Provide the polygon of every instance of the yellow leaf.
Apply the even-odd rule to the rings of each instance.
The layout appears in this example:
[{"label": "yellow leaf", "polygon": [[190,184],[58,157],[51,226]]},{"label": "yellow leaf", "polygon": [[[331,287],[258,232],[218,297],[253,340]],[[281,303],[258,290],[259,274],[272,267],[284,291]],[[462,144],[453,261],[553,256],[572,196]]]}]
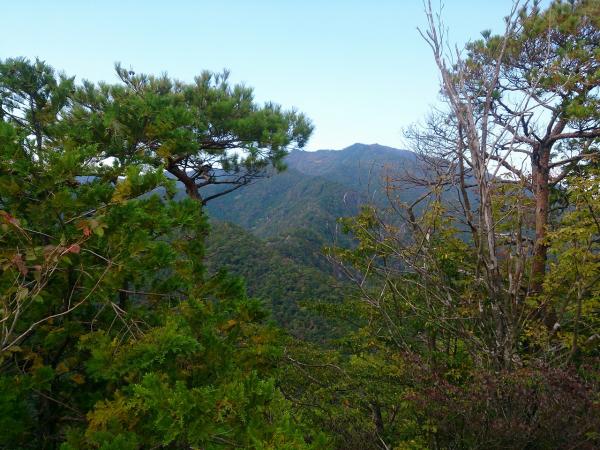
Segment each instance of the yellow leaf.
[{"label": "yellow leaf", "polygon": [[85,382],[85,378],[80,374],[76,374],[71,377],[72,382],[73,381],[79,385],[83,384]]},{"label": "yellow leaf", "polygon": [[69,371],[69,369],[67,365],[63,362],[62,362],[58,364],[56,368],[56,373],[58,374],[62,374]]},{"label": "yellow leaf", "polygon": [[237,321],[232,319],[228,321],[227,321],[223,327],[222,326],[223,331],[228,331],[232,328],[237,324]]}]

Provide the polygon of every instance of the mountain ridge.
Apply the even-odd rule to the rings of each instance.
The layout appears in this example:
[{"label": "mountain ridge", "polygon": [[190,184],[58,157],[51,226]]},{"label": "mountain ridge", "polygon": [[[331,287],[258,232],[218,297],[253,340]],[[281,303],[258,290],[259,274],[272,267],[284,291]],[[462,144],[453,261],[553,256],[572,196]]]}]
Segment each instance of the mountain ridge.
[{"label": "mountain ridge", "polygon": [[362,204],[387,202],[383,176],[391,171],[411,170],[418,160],[414,153],[376,144],[368,145],[356,143],[341,150],[293,151],[286,158],[287,169],[239,189],[234,193],[208,202],[207,209],[212,225],[208,242],[207,257],[210,267],[226,267],[229,271],[246,279],[249,293],[266,301],[270,306],[274,319],[293,334],[319,340],[327,337],[322,320],[301,306],[303,300],[337,301],[334,295],[327,294],[334,283],[343,283],[332,264],[324,256],[322,247],[334,245],[352,246],[352,238],[339,231],[338,218],[357,215]]},{"label": "mountain ridge", "polygon": [[[235,193],[210,202],[207,208],[211,217],[235,223],[263,237],[273,236],[282,230],[289,228],[285,222],[291,216],[297,217],[301,223],[311,223],[309,210],[318,207],[312,214],[328,218],[322,223],[333,224],[340,217],[354,215],[358,212],[360,205],[368,202],[381,201],[385,195],[385,186],[383,180],[385,174],[402,170],[413,170],[416,166],[417,158],[415,154],[407,150],[396,149],[378,144],[370,145],[357,143],[341,150],[293,151],[284,159],[288,170],[272,174],[267,178],[241,188]],[[297,203],[304,202],[304,207]]]}]

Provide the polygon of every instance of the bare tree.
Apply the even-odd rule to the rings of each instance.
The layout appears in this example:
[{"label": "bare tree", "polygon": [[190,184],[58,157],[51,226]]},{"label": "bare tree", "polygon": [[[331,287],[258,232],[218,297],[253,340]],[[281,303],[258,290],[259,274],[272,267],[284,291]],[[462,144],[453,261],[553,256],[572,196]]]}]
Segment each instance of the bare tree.
[{"label": "bare tree", "polygon": [[[419,150],[433,153],[425,159],[438,165],[444,160],[444,184],[456,188],[464,222],[471,232],[486,289],[490,298],[490,310],[498,352],[504,353],[504,362],[509,362],[518,335],[529,316],[522,307],[526,298],[541,293],[547,262],[547,236],[551,215],[550,191],[578,166],[598,157],[596,142],[600,134],[600,116],[598,112],[600,80],[596,74],[600,66],[597,55],[600,44],[599,1],[554,2],[547,10],[541,11],[537,4],[515,2],[505,21],[505,32],[497,37],[483,31],[483,39],[468,44],[464,51],[450,48],[441,18],[428,1],[425,6],[428,27],[420,33],[430,47],[441,76],[442,94],[449,112],[431,116],[424,132],[410,133]],[[542,300],[537,313],[544,315],[548,326],[554,328],[556,317]]]},{"label": "bare tree", "polygon": [[[519,346],[525,329],[539,325],[543,319],[550,335],[557,320],[550,298],[543,295],[542,288],[546,271],[547,235],[551,222],[551,190],[570,174],[597,157],[596,141],[600,133],[598,58],[600,43],[600,1],[556,2],[542,12],[536,4],[515,2],[506,20],[503,34],[496,36],[483,31],[483,39],[469,43],[463,51],[449,46],[441,16],[426,2],[427,27],[420,33],[431,48],[440,75],[444,109],[429,115],[425,127],[413,127],[407,134],[420,157],[419,171],[388,178],[392,217],[386,217],[375,210],[356,221],[352,229],[368,255],[367,262],[341,261],[349,276],[353,278],[370,310],[377,312],[399,347],[411,347],[401,329],[408,310],[413,317],[436,322],[436,330],[425,330],[422,337],[431,350],[439,351],[441,337],[447,348],[454,339],[469,343],[471,355],[504,369],[519,363]],[[418,196],[409,203],[398,202],[395,190],[417,187]],[[447,269],[449,260],[460,269]],[[373,285],[381,286],[379,292],[373,292]]]},{"label": "bare tree", "polygon": [[[574,1],[567,4],[555,2],[545,11],[540,11],[537,2],[531,7],[514,2],[503,36],[493,36],[488,32],[482,33],[485,39],[467,44],[465,57],[460,51],[448,52],[439,15],[435,15],[429,1],[426,6],[428,29],[422,34],[430,46],[441,74],[443,94],[456,118],[458,128],[464,135],[475,177],[480,181],[491,180],[500,174],[522,183],[535,199],[534,247],[530,281],[530,293],[540,293],[546,268],[547,252],[546,236],[550,222],[550,190],[567,177],[577,165],[598,157],[594,144],[600,135],[600,116],[598,112],[600,81],[597,75],[600,65],[598,50],[600,46],[600,1]],[[482,192],[482,211],[487,216],[486,195]],[[484,232],[492,238],[489,229]]]}]

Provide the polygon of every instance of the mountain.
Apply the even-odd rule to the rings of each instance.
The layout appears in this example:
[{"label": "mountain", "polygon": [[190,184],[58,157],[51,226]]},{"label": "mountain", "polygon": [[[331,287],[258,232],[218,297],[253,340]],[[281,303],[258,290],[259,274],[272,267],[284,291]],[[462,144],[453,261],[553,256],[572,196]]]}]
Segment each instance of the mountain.
[{"label": "mountain", "polygon": [[[342,150],[292,151],[286,159],[287,170],[259,180],[232,193],[209,202],[207,208],[213,228],[208,243],[207,259],[212,270],[223,267],[247,280],[250,295],[261,298],[271,305],[274,319],[296,336],[316,340],[336,334],[331,330],[323,330],[323,323],[318,316],[300,306],[303,300],[315,300],[328,303],[335,302],[343,290],[330,289],[336,285],[343,285],[343,280],[337,276],[332,264],[323,257],[322,247],[334,244],[351,245],[350,237],[339,233],[338,218],[356,215],[363,203],[381,204],[386,201],[385,177],[396,179],[404,173],[414,173],[417,169],[417,158],[412,152],[379,145],[355,144]],[[400,192],[401,200],[406,201],[416,198],[418,192],[409,190]]]},{"label": "mountain", "polygon": [[268,237],[280,235],[298,227],[310,229],[329,241],[335,234],[337,218],[344,216],[350,216],[356,214],[360,205],[367,202],[381,202],[386,195],[384,176],[398,177],[406,171],[414,172],[417,160],[414,153],[380,145],[355,144],[342,150],[293,151],[286,158],[287,170],[243,187],[231,195],[221,197],[209,203],[208,210],[211,217],[236,223],[260,237]]},{"label": "mountain", "polygon": [[341,184],[323,177],[306,175],[289,166],[286,171],[255,182],[236,191],[232,194],[218,198],[208,204],[208,212],[211,217],[235,223],[261,237],[268,237],[280,234],[291,228],[306,227],[316,230],[325,235],[334,230],[337,217],[356,213],[359,203],[356,192]]},{"label": "mountain", "polygon": [[295,151],[290,153],[286,160],[287,165],[307,176],[321,176],[366,194],[376,195],[383,187],[382,175],[399,175],[403,170],[414,171],[417,163],[416,155],[412,152],[405,150],[401,150],[377,144],[367,145],[358,143],[341,150],[321,150],[312,152],[304,151]]}]

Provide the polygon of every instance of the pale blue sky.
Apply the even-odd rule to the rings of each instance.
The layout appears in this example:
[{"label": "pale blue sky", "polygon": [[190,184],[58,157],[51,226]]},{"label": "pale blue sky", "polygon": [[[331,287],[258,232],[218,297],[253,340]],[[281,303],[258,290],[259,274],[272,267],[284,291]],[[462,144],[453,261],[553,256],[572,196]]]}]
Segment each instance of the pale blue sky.
[{"label": "pale blue sky", "polygon": [[[117,60],[139,72],[166,73],[178,79],[190,80],[204,69],[215,71],[230,69],[232,81],[241,81],[255,88],[256,100],[271,100],[288,107],[295,107],[310,116],[316,127],[308,149],[342,148],[355,142],[376,143],[402,148],[402,128],[420,119],[437,100],[438,78],[428,47],[418,34],[416,27],[425,25],[422,0],[332,0],[292,0],[168,1],[88,0],[68,1],[0,0],[1,21],[0,58],[16,56],[38,57],[80,79],[115,81],[113,66]],[[502,19],[510,10],[512,0],[445,0],[444,15],[452,41],[460,43],[479,37],[481,30],[501,31]]]}]

